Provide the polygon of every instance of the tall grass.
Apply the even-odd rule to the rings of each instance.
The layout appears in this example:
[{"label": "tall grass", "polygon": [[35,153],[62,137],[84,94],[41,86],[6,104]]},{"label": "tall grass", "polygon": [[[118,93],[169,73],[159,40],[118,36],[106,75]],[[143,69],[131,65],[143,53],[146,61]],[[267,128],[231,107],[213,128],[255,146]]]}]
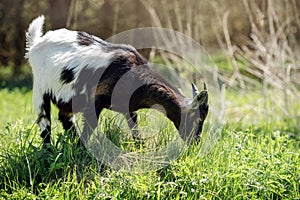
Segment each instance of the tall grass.
[{"label": "tall grass", "polygon": [[227,81],[229,86],[235,85],[240,87],[246,96],[249,89],[253,88],[260,90],[263,96],[259,105],[255,106],[254,110],[261,110],[259,115],[264,117],[260,120],[264,120],[271,124],[275,117],[277,121],[289,119],[293,126],[299,128],[299,112],[297,104],[297,99],[299,99],[299,68],[299,61],[298,56],[300,48],[297,39],[298,35],[296,33],[300,28],[299,23],[296,23],[298,14],[294,12],[293,7],[297,7],[293,1],[284,1],[265,0],[260,4],[253,1],[243,1],[245,10],[247,14],[251,28],[246,45],[233,45],[230,41],[231,39],[228,30],[228,12],[223,15],[223,26],[226,44],[224,46],[228,56],[229,60],[232,64],[233,68],[233,75]]},{"label": "tall grass", "polygon": [[[300,95],[299,90],[299,56],[300,48],[298,40],[298,33],[300,29],[298,15],[295,9],[298,7],[298,3],[294,1],[280,1],[274,0],[252,1],[244,1],[234,2],[234,6],[230,8],[225,6],[229,5],[222,1],[196,3],[192,1],[185,5],[185,9],[177,6],[181,5],[176,1],[172,3],[166,1],[162,5],[163,13],[158,13],[155,9],[154,2],[142,1],[152,17],[152,22],[153,26],[174,29],[186,34],[198,41],[200,45],[207,46],[201,35],[210,34],[210,37],[214,35],[222,51],[216,51],[212,56],[214,61],[220,59],[220,63],[209,64],[212,65],[217,64],[219,69],[218,77],[222,82],[223,86],[228,89],[238,90],[240,96],[244,96],[248,102],[248,110],[241,109],[245,112],[244,114],[256,112],[256,116],[249,120],[256,121],[266,121],[271,124],[275,120],[280,121],[287,120],[299,129],[299,108],[297,104]],[[242,21],[248,19],[250,29],[248,34],[242,38],[243,42],[239,45],[232,30],[236,17],[242,17]],[[176,65],[174,67],[178,73],[196,81],[201,80],[193,71],[189,71],[192,67],[185,65]],[[166,63],[177,63],[182,62],[178,57],[169,55],[169,53],[161,52],[163,58]],[[253,100],[247,97],[248,93],[252,93],[254,91],[259,91],[263,94],[260,99]],[[236,9],[245,9],[245,15],[241,16],[236,16]],[[208,19],[204,16],[206,12],[210,12],[214,13],[213,20]],[[210,27],[214,27],[215,34],[213,34]],[[227,102],[227,104],[234,104],[234,101]],[[228,109],[229,115],[232,111]],[[206,7],[206,11],[201,10]],[[204,56],[196,54],[195,56]],[[239,109],[238,105],[234,105]]]}]

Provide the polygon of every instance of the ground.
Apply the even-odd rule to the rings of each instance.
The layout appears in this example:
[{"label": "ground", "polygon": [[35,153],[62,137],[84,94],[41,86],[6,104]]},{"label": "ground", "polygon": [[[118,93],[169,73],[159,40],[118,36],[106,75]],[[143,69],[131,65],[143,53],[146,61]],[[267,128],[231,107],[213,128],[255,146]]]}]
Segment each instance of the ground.
[{"label": "ground", "polygon": [[[101,165],[83,148],[77,146],[76,141],[64,133],[56,117],[56,109],[52,109],[53,119],[53,139],[50,152],[42,147],[38,129],[35,123],[36,118],[31,101],[31,94],[30,90],[14,89],[1,89],[0,94],[1,98],[0,107],[1,112],[0,121],[0,199],[139,199],[300,199],[300,145],[299,134],[294,126],[290,125],[289,120],[281,121],[274,120],[272,124],[262,121],[256,123],[252,122],[246,117],[235,122],[228,120],[220,133],[216,144],[209,150],[203,152],[205,136],[198,145],[194,144],[187,149],[178,159],[161,169],[142,173],[131,173],[121,169],[117,170]],[[129,142],[133,142],[129,135],[124,139],[117,126],[112,124],[116,117],[107,112],[102,115],[106,122],[102,125],[106,132],[115,144],[122,148],[135,149]],[[233,91],[227,92],[228,100],[236,99],[238,107],[243,105],[247,108],[243,96]],[[227,115],[231,120],[238,116],[233,106],[231,111]],[[260,93],[253,92],[252,97]]]}]

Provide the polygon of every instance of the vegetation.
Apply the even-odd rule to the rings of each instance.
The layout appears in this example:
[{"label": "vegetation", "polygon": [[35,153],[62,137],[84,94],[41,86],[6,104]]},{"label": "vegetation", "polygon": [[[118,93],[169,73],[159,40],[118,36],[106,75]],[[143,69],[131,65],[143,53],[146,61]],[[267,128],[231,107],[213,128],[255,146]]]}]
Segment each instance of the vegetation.
[{"label": "vegetation", "polygon": [[[299,15],[300,1],[264,0],[234,0],[196,1],[167,0],[161,1],[131,0],[127,1],[95,0],[80,1],[72,0],[25,1],[11,0],[0,2],[0,142],[0,199],[300,199],[300,134],[299,78],[300,26]],[[209,66],[217,65],[218,70],[218,81],[223,84],[220,96],[210,96],[210,103],[217,99],[222,103],[222,110],[226,106],[225,123],[218,135],[210,135],[207,128],[200,143],[192,145],[184,151],[178,159],[174,159],[166,166],[158,170],[139,172],[133,171],[129,172],[125,168],[116,169],[100,162],[84,148],[77,145],[77,140],[65,133],[57,119],[57,109],[52,109],[52,143],[47,148],[43,148],[38,128],[35,122],[36,116],[33,110],[31,92],[32,79],[30,67],[24,61],[25,30],[32,19],[41,14],[46,15],[46,30],[63,27],[86,31],[106,39],[115,34],[129,29],[149,26],[162,27],[177,30],[195,39],[212,57]],[[108,111],[102,114],[99,126],[109,139],[120,149],[132,152],[144,152],[160,148],[176,135],[173,125],[160,114],[143,110],[139,119],[140,124],[144,130],[158,130],[159,135],[150,135],[143,145],[136,145],[122,116]],[[179,56],[153,49],[142,53],[158,66],[164,76],[179,82],[178,77],[199,83],[199,78],[188,61],[184,60]],[[206,122],[206,127],[214,124],[212,120]],[[218,115],[217,111],[211,109],[209,113]],[[212,140],[216,142],[211,146],[206,144]],[[180,83],[173,84],[181,87]]]},{"label": "vegetation", "polygon": [[[0,106],[2,111],[0,133],[0,198],[5,199],[132,199],[140,198],[153,199],[300,199],[300,144],[298,132],[283,122],[274,123],[270,125],[264,122],[254,126],[250,121],[244,124],[229,122],[223,129],[215,146],[206,153],[201,153],[203,145],[193,145],[181,155],[178,160],[174,160],[167,166],[157,171],[152,171],[141,173],[131,173],[122,169],[117,170],[101,165],[83,148],[76,145],[77,141],[64,133],[56,118],[53,119],[54,133],[54,138],[50,147],[50,152],[42,148],[38,127],[34,123],[35,115],[32,110],[31,99],[31,92],[26,92],[16,89],[11,91],[5,90],[0,91],[2,99]],[[120,136],[113,138],[114,143],[120,146],[130,139],[130,134],[126,137]],[[108,112],[101,117],[112,122],[117,118]],[[103,125],[107,134],[113,131],[117,133],[111,124]],[[53,114],[57,114],[57,110],[52,110]],[[246,102],[241,100],[241,104]]]}]

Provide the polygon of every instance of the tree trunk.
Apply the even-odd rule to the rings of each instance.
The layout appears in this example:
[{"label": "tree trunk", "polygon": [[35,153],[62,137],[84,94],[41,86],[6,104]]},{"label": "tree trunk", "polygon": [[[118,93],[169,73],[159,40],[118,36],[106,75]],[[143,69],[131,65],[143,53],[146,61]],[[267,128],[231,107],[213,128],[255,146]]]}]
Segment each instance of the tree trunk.
[{"label": "tree trunk", "polygon": [[72,0],[48,0],[49,7],[50,11],[50,18],[52,25],[52,29],[55,29],[62,28],[66,27],[66,23],[68,18],[69,10],[71,3]]},{"label": "tree trunk", "polygon": [[23,63],[25,50],[24,51],[25,39],[24,35],[25,31],[23,20],[23,11],[24,1],[19,1],[17,0],[13,3],[15,3],[15,30],[13,44],[14,47],[13,60],[14,67],[13,74],[17,76],[20,75],[21,64]]}]

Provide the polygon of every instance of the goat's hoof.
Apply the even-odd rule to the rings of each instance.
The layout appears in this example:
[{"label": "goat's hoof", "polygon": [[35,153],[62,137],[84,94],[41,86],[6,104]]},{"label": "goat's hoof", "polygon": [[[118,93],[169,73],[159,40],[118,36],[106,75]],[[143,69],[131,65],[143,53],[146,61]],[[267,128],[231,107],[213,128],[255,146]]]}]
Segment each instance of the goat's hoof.
[{"label": "goat's hoof", "polygon": [[135,145],[136,148],[142,148],[140,147],[144,146],[145,142],[145,140],[140,137],[134,137]]},{"label": "goat's hoof", "polygon": [[43,143],[42,148],[43,149],[50,153],[53,153],[53,151],[51,147],[51,143]]},{"label": "goat's hoof", "polygon": [[76,144],[76,147],[80,148],[84,148],[85,150],[85,146],[81,139],[80,138]]}]

